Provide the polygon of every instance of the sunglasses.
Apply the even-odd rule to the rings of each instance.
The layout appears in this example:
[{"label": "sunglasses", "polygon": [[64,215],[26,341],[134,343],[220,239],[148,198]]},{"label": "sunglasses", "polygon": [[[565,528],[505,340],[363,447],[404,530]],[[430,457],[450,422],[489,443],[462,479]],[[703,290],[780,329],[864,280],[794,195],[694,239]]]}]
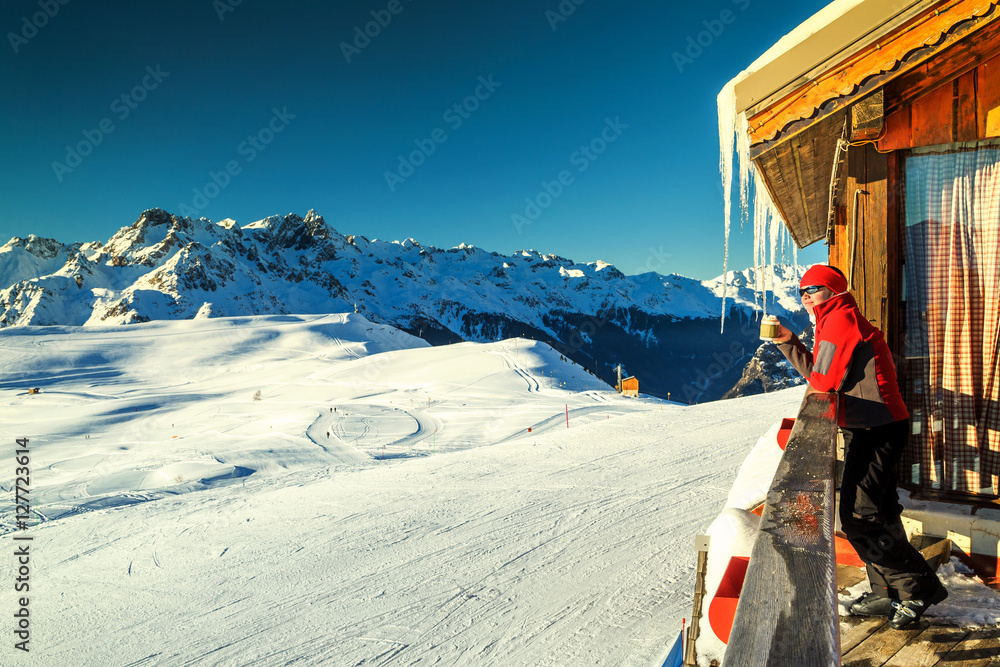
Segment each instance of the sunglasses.
[{"label": "sunglasses", "polygon": [[798,289],[800,297],[807,294],[811,295],[815,294],[820,290],[824,288],[824,286],[818,285],[813,285]]}]

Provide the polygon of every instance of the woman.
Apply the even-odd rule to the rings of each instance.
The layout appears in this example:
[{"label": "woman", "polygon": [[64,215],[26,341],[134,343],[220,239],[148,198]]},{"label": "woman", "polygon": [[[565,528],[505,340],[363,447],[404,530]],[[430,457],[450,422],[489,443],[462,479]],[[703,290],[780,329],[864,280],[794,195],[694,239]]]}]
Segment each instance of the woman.
[{"label": "woman", "polygon": [[872,591],[851,605],[849,611],[855,615],[888,617],[893,628],[904,628],[917,621],[928,607],[945,599],[948,593],[918,551],[908,542],[899,517],[902,510],[896,490],[898,462],[909,433],[909,415],[899,391],[894,364],[882,332],[865,319],[847,288],[847,281],[842,272],[831,266],[813,265],[802,277],[799,291],[805,308],[815,323],[815,341],[812,353],[783,325],[775,342],[786,358],[808,381],[807,392],[837,392],[839,396],[839,422],[845,443],[845,466],[840,492],[840,517],[842,529],[866,566]]}]

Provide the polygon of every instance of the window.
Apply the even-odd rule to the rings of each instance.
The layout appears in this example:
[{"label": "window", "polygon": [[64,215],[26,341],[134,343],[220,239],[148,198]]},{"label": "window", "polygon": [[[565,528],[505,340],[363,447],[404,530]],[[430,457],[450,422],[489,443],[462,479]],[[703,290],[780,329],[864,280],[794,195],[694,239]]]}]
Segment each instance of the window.
[{"label": "window", "polygon": [[901,465],[900,480],[928,488],[996,496],[1000,474],[1000,272],[1000,142],[978,142],[913,150],[905,159],[904,293],[905,297],[903,389],[912,420],[912,435]]}]

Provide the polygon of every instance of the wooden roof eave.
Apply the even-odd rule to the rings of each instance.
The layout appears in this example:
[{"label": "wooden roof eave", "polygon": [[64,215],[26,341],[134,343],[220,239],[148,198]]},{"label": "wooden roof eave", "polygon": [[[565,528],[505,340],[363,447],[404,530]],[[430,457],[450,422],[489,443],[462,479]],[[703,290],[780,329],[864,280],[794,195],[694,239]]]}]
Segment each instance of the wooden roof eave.
[{"label": "wooden roof eave", "polygon": [[[763,183],[797,246],[803,248],[826,238],[830,217],[830,185],[833,174],[837,143],[842,136],[847,108],[830,115],[786,141],[753,159],[759,175],[758,183]],[[836,183],[843,181],[842,175]]]},{"label": "wooden roof eave", "polygon": [[871,44],[852,55],[835,68],[828,70],[817,79],[806,82],[780,100],[763,108],[756,106],[748,116],[751,158],[755,159],[772,148],[894,79],[912,71],[964,38],[1000,18],[997,0],[944,0],[911,20],[881,42]]}]

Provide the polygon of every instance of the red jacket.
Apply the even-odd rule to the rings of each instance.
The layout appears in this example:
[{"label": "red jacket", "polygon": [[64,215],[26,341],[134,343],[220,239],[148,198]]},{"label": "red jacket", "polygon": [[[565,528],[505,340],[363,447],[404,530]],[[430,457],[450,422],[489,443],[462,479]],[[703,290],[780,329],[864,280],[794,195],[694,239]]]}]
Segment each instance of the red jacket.
[{"label": "red jacket", "polygon": [[852,295],[845,292],[815,306],[814,312],[816,319],[814,352],[809,352],[796,336],[786,343],[778,344],[779,349],[816,391],[825,392],[837,391],[840,395],[840,425],[847,427],[873,427],[910,417],[898,388],[894,362],[882,333],[862,316]]}]

